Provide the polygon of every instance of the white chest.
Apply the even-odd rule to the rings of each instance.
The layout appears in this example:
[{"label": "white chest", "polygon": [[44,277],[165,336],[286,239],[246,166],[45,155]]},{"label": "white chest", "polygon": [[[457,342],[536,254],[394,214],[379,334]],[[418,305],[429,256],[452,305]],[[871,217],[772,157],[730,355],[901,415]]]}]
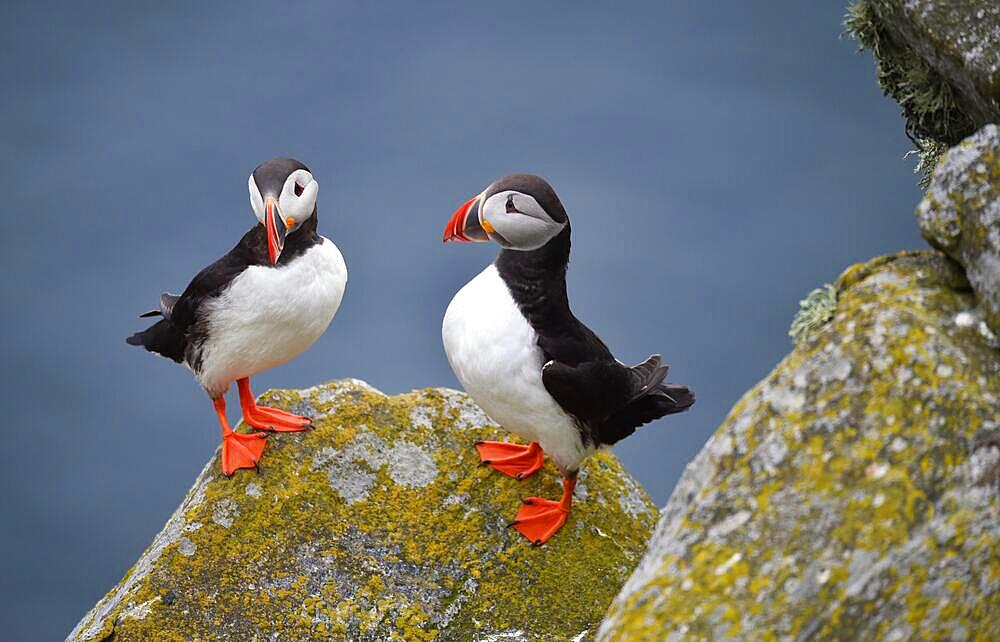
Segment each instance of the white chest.
[{"label": "white chest", "polygon": [[347,271],[341,254],[333,242],[325,239],[282,267],[251,266],[236,278],[221,296],[207,304],[208,338],[203,348],[200,378],[210,393],[225,389],[233,379],[249,376],[284,363],[300,354],[319,338],[329,325],[339,307],[346,287]]},{"label": "white chest", "polygon": [[574,469],[587,453],[573,419],[563,411],[545,389],[541,379],[544,356],[537,344],[537,335],[520,311],[494,266],[490,265],[457,293],[445,313],[442,329],[444,347],[452,368],[464,388],[494,421],[525,439],[539,442],[545,451],[564,469]]}]

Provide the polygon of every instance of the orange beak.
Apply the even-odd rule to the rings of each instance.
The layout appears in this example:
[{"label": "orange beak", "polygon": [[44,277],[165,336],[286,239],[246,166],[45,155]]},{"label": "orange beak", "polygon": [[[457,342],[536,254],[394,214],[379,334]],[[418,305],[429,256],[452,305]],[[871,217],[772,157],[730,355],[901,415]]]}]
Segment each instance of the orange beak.
[{"label": "orange beak", "polygon": [[476,196],[465,202],[452,216],[444,230],[443,237],[443,242],[484,242],[490,240],[486,226],[481,224],[479,214],[479,203],[480,197]]},{"label": "orange beak", "polygon": [[284,221],[281,216],[276,202],[272,197],[268,197],[265,207],[265,225],[266,231],[268,252],[272,265],[276,264],[282,250],[287,229]]}]

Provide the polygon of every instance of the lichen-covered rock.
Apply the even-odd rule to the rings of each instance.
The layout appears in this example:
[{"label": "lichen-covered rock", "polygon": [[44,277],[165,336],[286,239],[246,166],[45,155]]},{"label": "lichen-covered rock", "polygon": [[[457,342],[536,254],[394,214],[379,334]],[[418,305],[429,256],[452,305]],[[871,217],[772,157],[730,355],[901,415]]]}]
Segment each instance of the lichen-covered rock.
[{"label": "lichen-covered rock", "polygon": [[581,471],[573,511],[566,526],[545,547],[533,547],[507,526],[525,495],[559,496],[559,476],[551,466],[521,483],[479,466],[474,441],[505,436],[462,392],[432,388],[390,398],[361,382],[348,380],[299,391],[273,391],[264,395],[266,402],[317,418],[315,431],[270,436],[260,472],[240,471],[232,478],[221,477],[217,457],[210,461],[174,515],[124,579],[87,614],[69,636],[69,640],[159,641],[182,640],[565,640],[596,628],[612,599],[638,562],[655,521],[656,510],[644,492],[608,451],[591,458]]},{"label": "lichen-covered rock", "polygon": [[938,166],[928,190],[916,211],[922,234],[932,244],[962,264],[973,287],[988,324],[994,333],[1000,334],[1000,128],[991,124],[950,150]]},{"label": "lichen-covered rock", "polygon": [[1000,499],[996,482],[984,483],[984,476],[1000,459],[996,437],[1000,427],[1000,345],[987,327],[978,322],[974,300],[960,268],[940,253],[929,251],[882,258],[848,269],[835,284],[839,292],[834,318],[800,345],[766,378],[744,396],[684,474],[664,510],[646,556],[615,601],[598,634],[598,640],[1000,640]]},{"label": "lichen-covered rock", "polygon": [[846,25],[863,45],[872,49],[876,58],[878,77],[883,89],[900,103],[909,122],[909,129],[917,137],[934,139],[952,145],[986,124],[1000,121],[1000,3],[966,0],[860,0],[849,7]]},{"label": "lichen-covered rock", "polygon": [[1000,3],[986,0],[859,0],[849,6],[845,25],[864,47],[871,49],[875,55],[877,76],[884,93],[893,97],[900,105],[907,121],[906,130],[919,147],[921,161],[918,167],[928,176],[942,152],[987,124],[1000,122]]}]

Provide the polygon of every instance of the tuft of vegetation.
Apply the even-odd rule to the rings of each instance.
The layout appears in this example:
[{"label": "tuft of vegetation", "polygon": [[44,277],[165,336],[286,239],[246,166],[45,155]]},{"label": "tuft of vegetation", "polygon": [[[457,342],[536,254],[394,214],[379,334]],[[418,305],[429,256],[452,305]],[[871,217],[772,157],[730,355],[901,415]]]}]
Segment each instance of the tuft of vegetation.
[{"label": "tuft of vegetation", "polygon": [[799,302],[799,309],[793,320],[788,334],[796,344],[804,342],[833,317],[836,308],[838,297],[838,291],[832,284],[826,284],[822,287],[812,290],[807,297]]},{"label": "tuft of vegetation", "polygon": [[914,172],[922,173],[921,186],[926,187],[937,161],[947,148],[956,144],[976,131],[973,120],[958,107],[953,88],[926,60],[909,47],[893,39],[886,25],[888,20],[904,20],[894,3],[883,0],[859,0],[849,6],[844,21],[845,29],[860,43],[860,50],[871,49],[875,57],[877,79],[884,94],[898,101],[906,122],[906,133],[916,147],[918,162]]},{"label": "tuft of vegetation", "polygon": [[916,155],[918,159],[913,171],[916,174],[922,174],[918,184],[923,189],[929,188],[934,171],[943,155],[948,151],[949,147],[947,144],[931,139],[917,139],[913,141],[918,148],[907,153],[904,158],[911,155]]}]

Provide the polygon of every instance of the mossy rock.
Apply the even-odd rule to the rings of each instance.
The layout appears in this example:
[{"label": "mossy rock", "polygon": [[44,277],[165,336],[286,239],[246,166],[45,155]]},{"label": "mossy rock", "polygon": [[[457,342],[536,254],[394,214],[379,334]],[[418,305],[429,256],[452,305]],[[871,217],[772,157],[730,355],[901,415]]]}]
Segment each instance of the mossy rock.
[{"label": "mossy rock", "polygon": [[313,432],[270,435],[260,471],[241,470],[232,479],[221,476],[217,455],[209,462],[176,512],[131,570],[78,625],[67,639],[128,641],[169,640],[566,640],[596,628],[612,599],[640,559],[657,514],[648,497],[609,451],[596,454],[581,470],[574,508],[565,527],[546,546],[534,547],[508,525],[524,496],[560,496],[559,475],[551,465],[522,483],[480,466],[474,441],[508,437],[461,392],[434,388],[389,397],[358,381],[344,380],[300,391],[272,391],[262,396],[268,403],[316,418]]},{"label": "mossy rock", "polygon": [[929,242],[962,264],[974,289],[986,322],[994,333],[1000,334],[1000,127],[988,125],[950,150],[937,167],[929,188],[916,212],[922,234]]},{"label": "mossy rock", "polygon": [[616,599],[596,638],[600,640],[998,640],[1000,633],[1000,498],[993,473],[1000,458],[1000,345],[986,326],[976,322],[975,301],[960,267],[939,252],[928,251],[878,259],[849,269],[836,283],[840,291],[832,319],[795,349],[738,403],[686,471],[665,508],[645,558]]},{"label": "mossy rock", "polygon": [[941,152],[987,124],[1000,122],[1000,3],[981,0],[860,0],[849,5],[845,26],[863,46],[872,50],[875,57],[877,77],[884,93],[893,97],[900,105],[907,122],[907,131],[921,149],[922,168],[929,173]]}]

